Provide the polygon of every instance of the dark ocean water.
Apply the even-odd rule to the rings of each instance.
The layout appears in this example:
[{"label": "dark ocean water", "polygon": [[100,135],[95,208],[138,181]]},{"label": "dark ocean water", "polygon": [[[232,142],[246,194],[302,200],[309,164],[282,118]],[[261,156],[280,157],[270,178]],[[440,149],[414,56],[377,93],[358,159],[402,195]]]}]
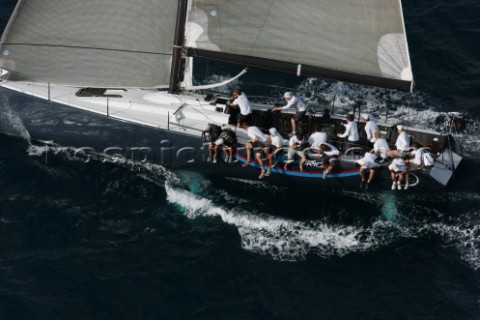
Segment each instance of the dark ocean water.
[{"label": "dark ocean water", "polygon": [[[394,193],[390,192],[368,193],[359,191],[288,188],[238,180],[208,180],[193,172],[171,172],[162,167],[74,161],[59,149],[47,150],[29,145],[28,134],[12,119],[0,118],[0,128],[15,136],[0,134],[0,319],[371,319],[480,319],[480,146],[478,89],[480,83],[479,32],[480,1],[470,0],[446,1],[433,0],[415,1],[403,1],[417,92],[412,96],[251,70],[238,84],[252,95],[264,93],[279,95],[280,89],[257,85],[268,83],[293,88],[309,99],[321,93],[362,96],[372,114],[383,112],[383,100],[388,102],[391,115],[398,119],[435,124],[445,111],[462,111],[468,115],[470,125],[463,142],[467,157],[458,173],[457,182],[452,188],[436,194]],[[229,77],[240,70],[236,67],[200,62],[198,79],[205,82]],[[16,1],[0,0],[0,22],[2,29]],[[26,97],[24,103],[34,103]]]}]

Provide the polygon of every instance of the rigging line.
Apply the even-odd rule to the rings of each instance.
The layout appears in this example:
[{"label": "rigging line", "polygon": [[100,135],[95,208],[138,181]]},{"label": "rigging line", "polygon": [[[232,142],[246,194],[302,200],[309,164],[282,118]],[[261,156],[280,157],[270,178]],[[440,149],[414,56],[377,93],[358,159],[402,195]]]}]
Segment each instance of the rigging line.
[{"label": "rigging line", "polygon": [[22,43],[2,43],[3,46],[7,45],[14,46],[22,46],[45,47],[62,48],[77,49],[89,49],[93,50],[112,51],[120,52],[137,53],[160,55],[171,56],[172,54],[171,53],[153,52],[145,51],[133,50],[106,48],[91,47],[77,46],[59,45],[47,44]]},{"label": "rigging line", "polygon": [[[199,113],[205,117],[205,118],[214,123],[217,123],[217,121],[215,121],[205,114],[199,110],[195,109],[197,108],[192,108],[192,110],[198,113]],[[199,99],[196,99],[200,107],[203,111],[209,111],[204,108]],[[183,104],[183,108],[185,108],[189,106],[188,104],[184,102],[184,99],[180,97],[180,100]],[[180,110],[180,109],[181,108],[177,109]]]},{"label": "rigging line", "polygon": [[208,116],[200,111],[194,108],[193,109],[193,110],[202,115],[207,119],[212,122],[214,123],[218,123],[218,122],[212,119]]},{"label": "rigging line", "polygon": [[[212,119],[208,116],[202,112],[198,110],[195,108],[193,108],[193,110],[199,113],[205,117],[207,119],[214,123],[218,123]],[[202,110],[207,111],[203,106],[199,100],[197,98],[196,100],[200,106]]]},{"label": "rigging line", "polygon": [[249,52],[252,53],[253,49],[253,48],[257,42],[259,38],[261,33],[263,32],[267,19],[270,14],[273,4],[274,0],[271,0],[269,8],[262,25],[260,29],[254,42],[253,42]]},{"label": "rigging line", "polygon": [[[122,111],[116,111],[118,112],[110,113],[111,117],[126,121],[132,123],[138,124],[139,123],[145,123],[145,121],[144,120],[137,117],[132,116],[128,115],[129,120],[122,116],[123,115]],[[170,122],[170,125],[172,125],[191,130],[200,132],[203,131],[199,129],[194,127],[183,124]],[[157,128],[164,129],[160,124],[154,123],[153,122],[153,127]]]}]

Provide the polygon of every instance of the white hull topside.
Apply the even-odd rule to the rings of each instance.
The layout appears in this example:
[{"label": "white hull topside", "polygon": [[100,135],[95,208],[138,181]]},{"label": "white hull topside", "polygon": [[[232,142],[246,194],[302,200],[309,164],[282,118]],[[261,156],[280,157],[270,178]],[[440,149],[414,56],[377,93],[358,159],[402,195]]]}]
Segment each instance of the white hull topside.
[{"label": "white hull topside", "polygon": [[228,125],[229,115],[215,110],[220,107],[224,109],[225,105],[212,105],[201,96],[189,93],[180,95],[170,94],[164,91],[137,89],[117,89],[107,90],[103,96],[82,97],[75,95],[80,88],[25,82],[10,82],[4,81],[0,86],[31,96],[79,109],[107,116],[111,118],[156,128],[165,129],[200,136],[200,132],[206,129],[208,123],[214,123],[220,125]]},{"label": "white hull topside", "polygon": [[[82,88],[57,85],[50,85],[46,83],[36,83],[4,80],[0,82],[0,86],[21,93],[48,101],[107,116],[111,118],[161,129],[167,129],[193,135],[197,135],[206,128],[209,123],[226,126],[228,125],[229,115],[222,112],[226,104],[214,104],[210,101],[206,101],[204,95],[195,94],[187,91],[180,94],[171,94],[165,91],[160,91],[153,89],[108,89],[103,96],[77,96],[76,93]],[[260,104],[252,104],[252,109],[264,111],[272,107],[270,105]],[[426,128],[414,127],[414,131],[434,134],[438,133]],[[235,129],[240,135],[240,139],[247,138],[243,129]]]}]

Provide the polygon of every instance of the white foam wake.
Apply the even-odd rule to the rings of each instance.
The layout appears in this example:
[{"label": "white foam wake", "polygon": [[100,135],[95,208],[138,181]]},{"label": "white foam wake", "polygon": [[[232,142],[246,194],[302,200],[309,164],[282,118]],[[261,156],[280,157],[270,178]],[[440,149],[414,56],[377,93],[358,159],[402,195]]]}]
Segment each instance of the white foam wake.
[{"label": "white foam wake", "polygon": [[447,245],[450,245],[457,249],[462,259],[475,270],[480,270],[480,226],[478,225],[471,226],[459,225],[449,225],[442,223],[429,225],[429,229],[443,238]]},{"label": "white foam wake", "polygon": [[[118,157],[114,155],[102,153],[87,149],[79,151],[80,149],[72,147],[65,147],[45,142],[46,144],[41,146],[33,144],[29,144],[27,151],[29,156],[44,157],[47,163],[49,155],[56,156],[62,156],[64,160],[87,163],[93,161],[101,163],[111,163],[140,173],[143,179],[145,179],[162,187],[166,180],[177,184],[180,181],[174,172],[171,171],[159,164],[155,164],[147,162],[133,160],[125,157]],[[147,172],[149,174],[141,174],[143,172]]]},{"label": "white foam wake", "polygon": [[15,137],[19,137],[29,141],[31,140],[30,134],[25,127],[20,117],[15,113],[11,107],[7,96],[3,95],[3,101],[0,107],[0,133],[6,135]]},{"label": "white foam wake", "polygon": [[[412,203],[416,199],[404,198],[400,209],[396,206],[397,199],[388,194],[381,194],[371,199],[367,198],[365,202],[380,203],[382,215],[369,226],[337,225],[321,221],[296,221],[260,213],[243,210],[239,207],[230,209],[216,204],[211,200],[180,188],[176,188],[167,182],[165,186],[168,201],[179,206],[188,218],[193,219],[200,217],[219,217],[223,222],[236,227],[241,238],[241,246],[246,250],[271,257],[278,260],[291,261],[304,260],[311,253],[325,258],[373,250],[402,239],[410,239],[419,238],[429,234],[439,235],[446,246],[453,246],[459,253],[461,258],[475,270],[480,269],[480,227],[476,222],[480,216],[480,212],[467,213],[453,220],[433,208],[425,212],[425,207]],[[454,193],[444,196],[450,201],[469,201],[478,202],[479,194],[458,194]],[[242,205],[242,201],[238,200],[226,202]],[[399,211],[405,211],[404,215]]]},{"label": "white foam wake", "polygon": [[384,237],[384,232],[391,226],[386,222],[377,221],[372,227],[366,228],[351,226],[343,226],[331,225],[318,221],[303,222],[274,217],[266,214],[248,212],[241,209],[225,209],[215,204],[210,200],[197,195],[183,189],[176,188],[166,183],[167,200],[182,207],[187,217],[194,219],[201,216],[206,217],[220,217],[223,222],[236,227],[241,238],[241,246],[248,251],[269,255],[275,259],[282,260],[303,260],[310,252],[324,257],[341,256],[354,252],[362,252],[381,245],[390,241],[388,237]]},{"label": "white foam wake", "polygon": [[424,201],[422,205],[415,205],[418,196],[413,195],[404,199],[404,209],[410,213],[409,216],[402,215],[403,225],[399,225],[399,229],[407,238],[416,238],[431,234],[438,235],[442,240],[442,245],[446,247],[452,247],[456,250],[463,261],[475,270],[480,270],[480,212],[478,209],[480,201],[480,194],[476,193],[452,192],[454,193],[443,193],[433,197],[430,200],[433,206],[426,206]]}]

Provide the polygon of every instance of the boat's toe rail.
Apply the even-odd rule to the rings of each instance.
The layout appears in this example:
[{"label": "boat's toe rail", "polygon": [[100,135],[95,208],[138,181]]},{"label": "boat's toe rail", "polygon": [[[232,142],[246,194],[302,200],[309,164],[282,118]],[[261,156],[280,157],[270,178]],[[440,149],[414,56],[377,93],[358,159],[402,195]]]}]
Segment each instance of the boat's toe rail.
[{"label": "boat's toe rail", "polygon": [[345,150],[343,154],[344,157],[353,157],[354,159],[358,159],[362,158],[367,151],[365,147],[361,146],[353,146],[355,147],[351,147]]}]

